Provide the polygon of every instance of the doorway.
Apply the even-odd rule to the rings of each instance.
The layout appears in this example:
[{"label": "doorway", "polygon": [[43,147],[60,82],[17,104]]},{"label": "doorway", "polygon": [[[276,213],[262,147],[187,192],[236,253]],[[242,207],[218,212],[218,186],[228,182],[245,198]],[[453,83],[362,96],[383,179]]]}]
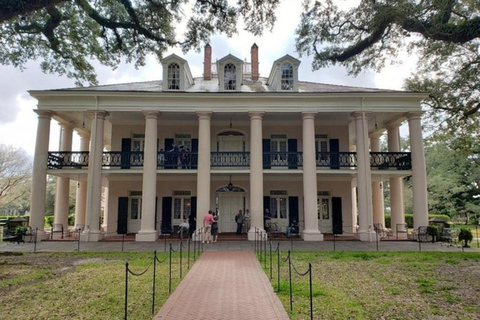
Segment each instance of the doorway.
[{"label": "doorway", "polygon": [[243,193],[233,193],[221,193],[219,199],[219,232],[235,232],[237,227],[235,220],[235,216],[240,209],[244,213],[244,197]]}]

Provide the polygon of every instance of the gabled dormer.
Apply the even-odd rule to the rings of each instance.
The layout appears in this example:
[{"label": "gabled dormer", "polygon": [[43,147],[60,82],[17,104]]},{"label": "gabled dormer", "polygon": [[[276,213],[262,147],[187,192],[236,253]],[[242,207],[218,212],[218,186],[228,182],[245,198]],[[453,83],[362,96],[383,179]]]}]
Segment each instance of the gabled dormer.
[{"label": "gabled dormer", "polygon": [[217,70],[219,82],[219,91],[230,92],[241,91],[241,88],[243,76],[243,60],[240,59],[230,54],[217,61]]},{"label": "gabled dormer", "polygon": [[273,91],[277,91],[294,92],[298,92],[298,68],[300,64],[299,60],[287,54],[274,62],[267,83]]},{"label": "gabled dormer", "polygon": [[163,69],[163,91],[184,91],[194,84],[193,78],[187,61],[184,59],[172,53],[171,55],[161,60],[162,65]]}]

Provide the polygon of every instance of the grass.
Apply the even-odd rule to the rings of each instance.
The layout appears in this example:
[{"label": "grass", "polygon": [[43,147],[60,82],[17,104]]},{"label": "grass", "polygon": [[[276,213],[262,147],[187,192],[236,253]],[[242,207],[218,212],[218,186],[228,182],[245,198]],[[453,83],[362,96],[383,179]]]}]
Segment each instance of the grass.
[{"label": "grass", "polygon": [[[124,319],[125,261],[129,261],[129,269],[138,274],[149,267],[145,275],[138,277],[129,275],[128,298],[128,319],[146,319],[151,317],[152,303],[153,253],[43,253],[29,254],[0,254],[0,314],[3,319]],[[169,287],[168,280],[169,268],[167,253],[158,253],[158,260],[167,259],[156,267],[156,288],[155,311],[156,313],[169,296]],[[175,252],[172,256],[172,293],[180,281],[179,254]],[[187,272],[186,253],[183,257],[183,277]],[[194,263],[191,257],[190,266]]]},{"label": "grass", "polygon": [[[407,252],[292,252],[292,262],[300,273],[308,271],[308,262],[312,263],[314,319],[425,319],[440,316],[444,319],[476,319],[480,313],[480,255],[476,253]],[[293,271],[292,279],[293,303],[293,311],[290,310],[288,263],[283,261],[280,265],[280,290],[277,294],[292,319],[310,319],[309,287],[308,276],[301,277]],[[276,254],[273,262],[272,285],[277,292],[277,259]],[[270,277],[270,271],[268,263],[265,273]],[[281,261],[287,259],[287,254],[283,252]]]}]

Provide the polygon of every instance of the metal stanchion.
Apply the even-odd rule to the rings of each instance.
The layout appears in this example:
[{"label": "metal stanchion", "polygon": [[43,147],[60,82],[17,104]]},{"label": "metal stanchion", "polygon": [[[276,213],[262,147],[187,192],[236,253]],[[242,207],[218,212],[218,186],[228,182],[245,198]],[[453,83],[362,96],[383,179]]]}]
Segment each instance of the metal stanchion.
[{"label": "metal stanchion", "polygon": [[279,243],[277,243],[278,252],[277,255],[277,292],[280,292],[280,257],[281,253],[280,250]]},{"label": "metal stanchion", "polygon": [[171,294],[172,280],[172,244],[170,243],[169,260],[169,294]]},{"label": "metal stanchion", "polygon": [[126,262],[125,269],[125,295],[124,304],[125,302],[124,311],[124,319],[126,320],[127,318],[128,300],[128,264],[129,266],[128,262]]},{"label": "metal stanchion", "polygon": [[39,227],[35,228],[34,243],[34,253],[36,253],[37,240],[38,228]]},{"label": "metal stanchion", "polygon": [[152,315],[156,314],[155,313],[155,300],[156,282],[156,268],[157,252],[155,249],[154,253],[153,264],[153,275],[152,294]]},{"label": "metal stanchion", "polygon": [[266,270],[267,264],[267,233],[264,233],[264,267]]},{"label": "metal stanchion", "polygon": [[190,238],[188,238],[187,254],[187,268],[189,271],[190,267]]},{"label": "metal stanchion", "polygon": [[77,252],[80,252],[80,229],[77,229]]},{"label": "metal stanchion", "polygon": [[312,266],[310,262],[309,264],[309,277],[310,301],[310,319],[314,320],[313,319],[313,298],[312,281]]},{"label": "metal stanchion", "polygon": [[270,240],[269,244],[270,256],[269,254],[270,262],[270,279],[274,278],[273,277],[272,272],[272,249],[271,240]]},{"label": "metal stanchion", "polygon": [[291,259],[291,253],[289,250],[288,254],[289,270],[289,280],[290,298],[290,310],[293,311],[293,300],[292,293],[293,295],[292,288],[292,279],[291,264],[292,266]]},{"label": "metal stanchion", "polygon": [[180,279],[182,279],[182,273],[183,269],[182,264],[182,255],[183,257],[182,251],[183,253],[182,249],[183,245],[182,238],[180,238],[180,247],[179,251],[180,255],[179,261],[180,259]]}]

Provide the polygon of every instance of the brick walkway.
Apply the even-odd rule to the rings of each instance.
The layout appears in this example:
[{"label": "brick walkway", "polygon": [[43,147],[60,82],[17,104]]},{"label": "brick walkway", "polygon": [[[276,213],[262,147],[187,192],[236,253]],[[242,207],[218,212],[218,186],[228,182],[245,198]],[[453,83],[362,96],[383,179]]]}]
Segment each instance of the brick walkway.
[{"label": "brick walkway", "polygon": [[216,320],[225,319],[233,320],[246,319],[289,319],[288,315],[275,294],[269,281],[252,251],[207,251],[202,254],[201,258],[197,261],[184,279],[160,310],[154,319]]}]

